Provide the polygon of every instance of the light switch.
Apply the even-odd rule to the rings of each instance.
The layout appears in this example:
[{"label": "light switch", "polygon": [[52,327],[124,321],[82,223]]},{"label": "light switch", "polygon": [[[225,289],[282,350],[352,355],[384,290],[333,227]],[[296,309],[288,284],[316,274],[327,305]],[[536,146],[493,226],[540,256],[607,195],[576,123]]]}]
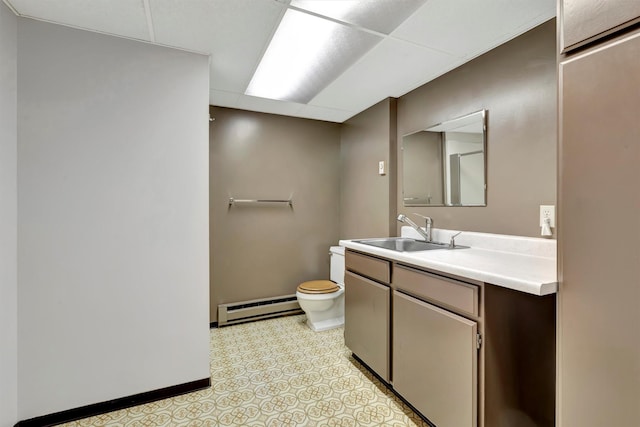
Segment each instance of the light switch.
[{"label": "light switch", "polygon": [[385,175],[386,171],[385,170],[385,161],[379,161],[379,165],[378,170],[379,175]]}]

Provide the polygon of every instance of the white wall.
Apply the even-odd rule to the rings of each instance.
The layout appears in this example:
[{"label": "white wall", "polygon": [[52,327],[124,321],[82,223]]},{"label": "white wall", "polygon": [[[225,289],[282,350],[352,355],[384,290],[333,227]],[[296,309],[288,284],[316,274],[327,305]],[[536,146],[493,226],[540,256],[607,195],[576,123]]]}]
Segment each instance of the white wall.
[{"label": "white wall", "polygon": [[208,57],[26,19],[20,19],[18,30],[18,297],[19,415],[20,420],[209,377],[208,282]]},{"label": "white wall", "polygon": [[17,124],[16,120],[17,84],[16,66],[17,56],[17,17],[0,1],[0,427],[12,426],[17,420],[17,216]]}]

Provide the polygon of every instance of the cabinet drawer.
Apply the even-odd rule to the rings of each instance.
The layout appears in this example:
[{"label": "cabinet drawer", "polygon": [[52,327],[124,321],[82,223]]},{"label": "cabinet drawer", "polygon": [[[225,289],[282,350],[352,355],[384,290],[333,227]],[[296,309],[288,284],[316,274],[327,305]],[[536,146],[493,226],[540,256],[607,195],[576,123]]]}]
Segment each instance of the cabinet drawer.
[{"label": "cabinet drawer", "polygon": [[384,283],[390,283],[390,262],[377,258],[372,257],[347,250],[345,261],[347,270],[353,271],[365,276]]},{"label": "cabinet drawer", "polygon": [[479,310],[479,288],[478,286],[442,277],[398,265],[394,269],[394,278],[393,283],[396,288],[417,296],[451,308],[469,315],[478,316]]}]

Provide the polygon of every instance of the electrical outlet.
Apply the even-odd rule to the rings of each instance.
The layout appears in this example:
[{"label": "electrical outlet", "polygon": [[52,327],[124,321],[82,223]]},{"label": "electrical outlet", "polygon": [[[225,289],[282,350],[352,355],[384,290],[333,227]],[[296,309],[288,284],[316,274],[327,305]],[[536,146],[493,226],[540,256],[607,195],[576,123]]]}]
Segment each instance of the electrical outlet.
[{"label": "electrical outlet", "polygon": [[379,161],[379,166],[378,171],[379,175],[385,175],[385,161]]},{"label": "electrical outlet", "polygon": [[544,226],[544,222],[547,217],[550,221],[550,225],[552,228],[555,227],[555,206],[553,205],[540,205],[540,226]]}]

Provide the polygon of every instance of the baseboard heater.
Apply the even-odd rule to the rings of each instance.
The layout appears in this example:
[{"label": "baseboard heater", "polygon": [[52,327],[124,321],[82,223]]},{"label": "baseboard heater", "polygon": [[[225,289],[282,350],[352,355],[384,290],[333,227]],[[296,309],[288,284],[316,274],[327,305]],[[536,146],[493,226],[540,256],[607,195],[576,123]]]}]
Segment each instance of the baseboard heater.
[{"label": "baseboard heater", "polygon": [[294,314],[300,314],[302,311],[297,301],[295,294],[275,297],[218,305],[218,326],[223,326],[238,323]]}]

